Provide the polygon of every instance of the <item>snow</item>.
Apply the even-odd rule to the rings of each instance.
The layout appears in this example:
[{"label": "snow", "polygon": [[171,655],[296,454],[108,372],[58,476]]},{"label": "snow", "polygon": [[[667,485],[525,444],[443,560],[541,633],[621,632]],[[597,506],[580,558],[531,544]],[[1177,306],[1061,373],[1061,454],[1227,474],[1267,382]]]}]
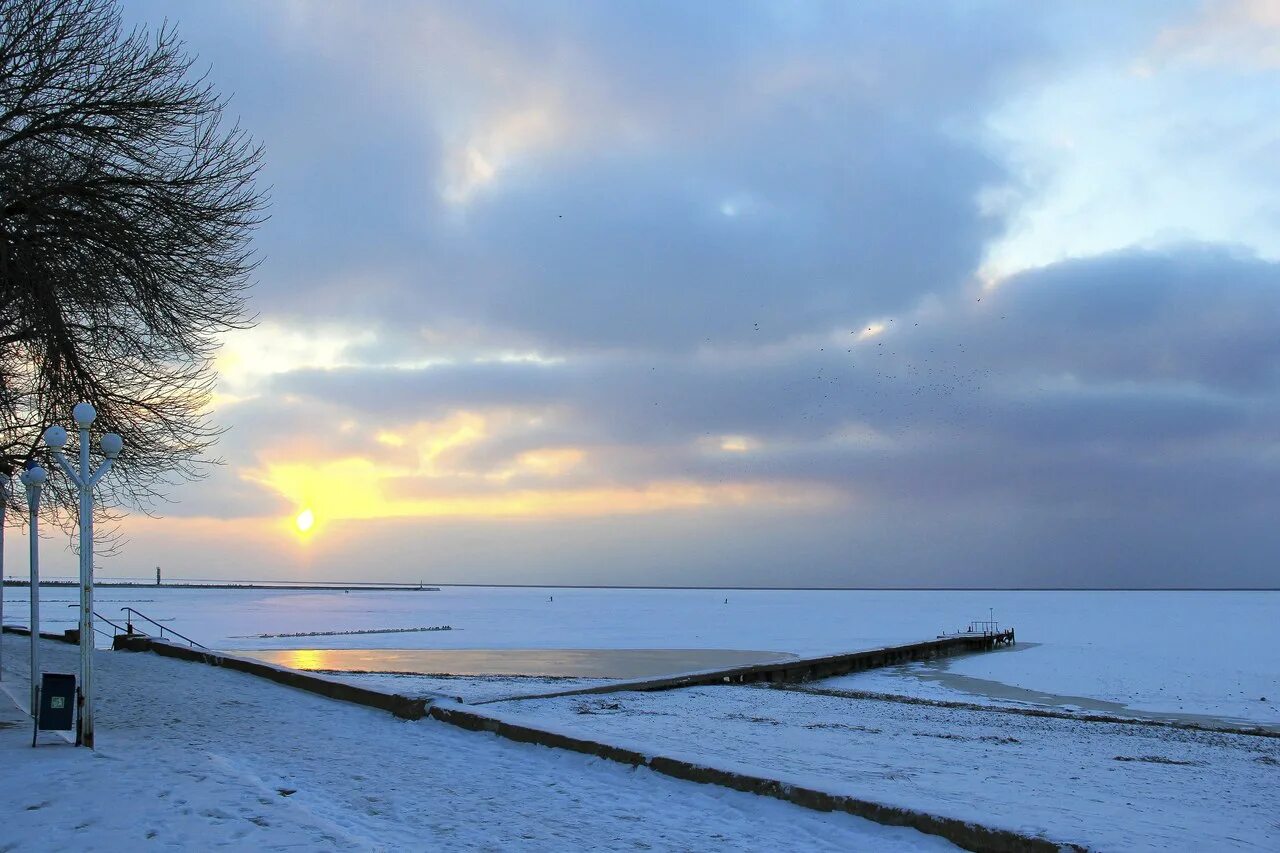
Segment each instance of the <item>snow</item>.
[{"label": "snow", "polygon": [[[1244,697],[1238,689],[1233,696],[1201,695],[1197,701],[1188,701],[1182,695],[1206,687],[1187,674],[1171,675],[1168,701],[1140,702],[1131,690],[1129,704],[1092,697],[1049,692],[966,675],[956,671],[972,663],[967,657],[920,662],[827,679],[813,685],[814,690],[841,693],[892,695],[993,707],[1036,708],[1068,713],[1196,724],[1208,728],[1261,729],[1280,733],[1280,723],[1275,722],[1280,704],[1272,696]],[[1032,650],[1032,646],[1025,645],[992,653],[1001,654]],[[1199,713],[1188,711],[1189,707],[1217,713]],[[1023,682],[1036,683],[1037,679],[1029,675]],[[1156,687],[1157,693],[1164,694],[1165,687]],[[1002,675],[1013,670],[996,669]]]},{"label": "snow", "polygon": [[[0,850],[236,849],[241,850],[431,849],[435,850],[700,849],[914,850],[951,848],[940,839],[843,815],[818,813],[772,799],[677,780],[603,760],[468,732],[430,720],[406,722],[381,712],[319,697],[240,673],[145,654],[99,652],[98,749],[94,752],[70,747],[45,734],[38,749],[31,749],[29,721],[0,693],[0,753],[5,783],[0,789]],[[26,683],[24,638],[4,635],[5,682],[19,693]],[[45,641],[42,651],[48,671],[75,671],[76,647]]]},{"label": "snow", "polygon": [[[29,789],[7,786],[1,806],[18,818],[0,832],[28,833],[87,820],[132,843],[143,825],[157,828],[156,843],[178,847],[197,837],[254,847],[405,846],[430,836],[446,848],[628,846],[632,837],[657,847],[865,847],[876,826],[600,762],[343,705],[237,674],[144,655],[103,654],[100,757],[54,747],[13,752],[30,731],[0,728],[0,742],[18,769],[62,768]],[[538,589],[444,587],[438,592],[148,589],[101,589],[97,607],[107,616],[131,605],[212,647],[223,649],[753,649],[808,655],[919,641],[985,616],[988,607],[1019,632],[1014,649],[827,679],[805,689],[876,691],[1001,705],[1054,707],[1235,724],[1280,726],[1280,592],[933,592]],[[627,693],[482,705],[482,712],[665,755],[766,775],[807,786],[1103,848],[1278,848],[1280,740],[926,706],[752,687],[725,686],[649,694]],[[475,702],[603,683],[598,679],[420,677],[386,674],[334,676],[404,694],[452,696]],[[63,799],[78,773],[96,790],[120,786],[141,792],[117,809],[93,796],[68,811]],[[42,590],[47,630],[74,624],[74,589]],[[47,668],[74,671],[74,647],[46,643]],[[4,641],[9,680],[25,665],[24,639]],[[4,611],[14,623],[26,614],[25,588],[9,588]],[[869,847],[923,842],[917,835],[876,837]],[[338,635],[329,633],[443,626],[452,630]],[[264,637],[258,635],[312,632],[322,636]]]},{"label": "snow", "polygon": [[[283,590],[210,590],[137,587],[99,590],[96,606],[102,614],[119,619],[121,606],[133,606],[212,647],[226,649],[345,648],[493,649],[616,648],[758,649],[807,655],[846,651],[931,638],[943,630],[956,630],[994,608],[997,619],[1018,629],[1016,652],[971,656],[950,661],[946,672],[1055,696],[1044,704],[1096,701],[1121,709],[1216,716],[1229,721],[1280,725],[1280,656],[1258,651],[1280,648],[1280,592],[846,591],[563,589],[444,587],[439,591],[327,592]],[[991,684],[928,682],[901,672],[849,685],[972,701],[991,691]],[[42,589],[46,628],[59,630],[74,625],[75,589]],[[451,625],[451,631],[296,638],[253,638],[259,634],[425,627]],[[26,589],[5,590],[7,620],[21,624],[26,616]]]},{"label": "snow", "polygon": [[769,776],[788,782],[1102,849],[1280,849],[1280,739],[1188,731],[1152,726],[1108,724],[845,698],[757,686],[717,686],[659,692],[567,697],[483,705],[482,713],[651,752]]}]

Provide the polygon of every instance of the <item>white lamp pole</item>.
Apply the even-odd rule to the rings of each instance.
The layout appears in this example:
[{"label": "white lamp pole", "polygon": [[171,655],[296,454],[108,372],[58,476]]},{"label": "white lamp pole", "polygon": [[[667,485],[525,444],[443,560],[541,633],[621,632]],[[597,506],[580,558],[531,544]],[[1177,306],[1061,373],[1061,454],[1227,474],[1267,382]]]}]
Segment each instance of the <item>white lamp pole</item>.
[{"label": "white lamp pole", "polygon": [[38,515],[40,495],[48,474],[39,464],[32,464],[19,476],[25,488],[30,516],[29,538],[30,542],[29,558],[30,568],[30,613],[29,618],[30,638],[30,709],[32,716],[36,715],[39,698],[38,693],[40,681],[40,614],[39,609],[40,599],[38,550]]},{"label": "white lamp pole", "polygon": [[90,466],[88,429],[96,418],[96,409],[85,401],[74,406],[72,414],[79,431],[79,470],[74,469],[63,454],[68,438],[66,430],[56,424],[45,431],[44,438],[64,472],[79,489],[80,561],[80,622],[79,626],[81,703],[78,718],[79,728],[77,742],[90,748],[94,747],[94,724],[92,696],[94,634],[93,591],[93,560],[94,550],[92,496],[94,487],[106,474],[123,447],[122,437],[114,433],[104,434],[100,443],[105,460],[95,471]]}]

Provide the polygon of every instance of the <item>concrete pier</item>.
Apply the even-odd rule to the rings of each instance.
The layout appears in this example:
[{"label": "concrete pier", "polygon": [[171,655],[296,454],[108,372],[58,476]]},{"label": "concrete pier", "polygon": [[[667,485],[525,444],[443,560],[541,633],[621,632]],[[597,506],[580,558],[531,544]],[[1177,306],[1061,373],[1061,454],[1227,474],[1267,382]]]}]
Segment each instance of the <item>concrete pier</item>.
[{"label": "concrete pier", "polygon": [[996,633],[982,634],[958,634],[916,643],[814,657],[787,660],[688,673],[652,679],[617,681],[607,684],[561,691],[506,697],[473,704],[487,704],[498,701],[632,691],[648,691],[721,684],[772,683],[798,683],[853,673],[876,668],[963,654],[982,652],[1014,644],[1015,638],[1013,628]]},{"label": "concrete pier", "polygon": [[720,683],[745,683],[762,681],[792,683],[831,677],[882,667],[961,654],[989,651],[1015,642],[1013,629],[996,634],[976,635],[962,634],[911,644],[817,657],[797,659],[778,663],[757,665],[723,673]]}]

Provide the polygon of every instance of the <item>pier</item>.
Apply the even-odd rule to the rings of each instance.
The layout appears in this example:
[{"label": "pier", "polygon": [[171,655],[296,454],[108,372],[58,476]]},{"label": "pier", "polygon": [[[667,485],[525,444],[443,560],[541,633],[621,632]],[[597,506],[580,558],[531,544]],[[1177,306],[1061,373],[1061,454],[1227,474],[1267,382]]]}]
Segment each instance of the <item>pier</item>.
[{"label": "pier", "polygon": [[878,668],[957,655],[990,651],[1016,643],[1013,628],[993,633],[963,633],[915,643],[813,657],[799,658],[645,679],[616,681],[609,684],[488,700],[473,704],[488,704],[492,702],[628,691],[650,691],[725,684],[772,683],[798,683],[848,674]]},{"label": "pier", "polygon": [[789,683],[802,682],[831,677],[883,667],[962,654],[988,651],[1016,643],[1013,628],[1002,632],[990,634],[961,634],[918,643],[816,657],[796,659],[777,663],[753,665],[724,671],[718,683],[746,683],[763,681]]}]

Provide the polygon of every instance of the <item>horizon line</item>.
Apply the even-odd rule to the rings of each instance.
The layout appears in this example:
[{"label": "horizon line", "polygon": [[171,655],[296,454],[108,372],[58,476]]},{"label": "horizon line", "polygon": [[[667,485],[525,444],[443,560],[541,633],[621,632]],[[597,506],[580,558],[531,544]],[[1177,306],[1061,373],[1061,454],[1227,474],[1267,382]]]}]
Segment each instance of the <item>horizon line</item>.
[{"label": "horizon line", "polygon": [[[724,585],[561,584],[551,583],[475,583],[428,581],[348,581],[321,579],[299,580],[258,579],[182,578],[163,582],[157,586],[164,588],[184,587],[195,588],[211,584],[238,585],[331,587],[335,588],[392,587],[412,590],[429,587],[537,589],[704,590],[761,591],[891,591],[920,592],[966,591],[985,592],[1046,592],[1051,591],[1114,592],[1280,592],[1280,586],[1126,586],[1104,587],[1072,586],[750,586]],[[117,576],[96,580],[95,586],[126,584],[134,586],[155,588],[158,584],[140,577]],[[72,576],[56,576],[40,580],[40,586],[78,586],[78,579]],[[30,586],[29,580],[22,578],[3,578],[3,586]]]}]

